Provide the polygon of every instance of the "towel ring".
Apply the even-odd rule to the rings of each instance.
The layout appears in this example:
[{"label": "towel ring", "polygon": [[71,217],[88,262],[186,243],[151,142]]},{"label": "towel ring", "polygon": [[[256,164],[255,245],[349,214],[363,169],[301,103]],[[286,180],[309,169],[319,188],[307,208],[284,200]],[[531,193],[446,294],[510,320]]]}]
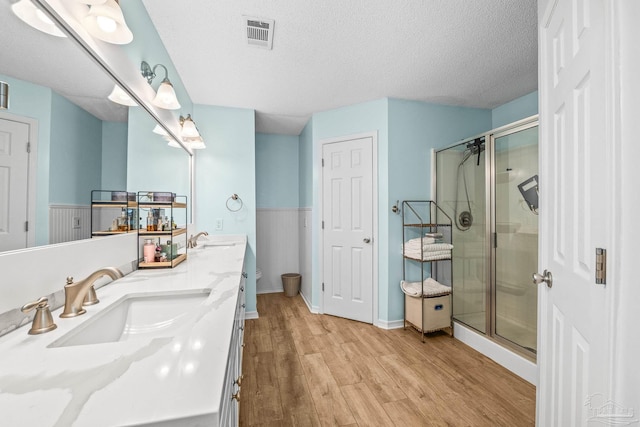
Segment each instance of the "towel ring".
[{"label": "towel ring", "polygon": [[[227,199],[226,204],[227,209],[231,212],[237,212],[242,209],[243,205],[242,199],[236,194],[233,194]],[[235,201],[239,202],[239,206],[235,209],[230,208],[230,202],[233,202],[231,201]]]}]

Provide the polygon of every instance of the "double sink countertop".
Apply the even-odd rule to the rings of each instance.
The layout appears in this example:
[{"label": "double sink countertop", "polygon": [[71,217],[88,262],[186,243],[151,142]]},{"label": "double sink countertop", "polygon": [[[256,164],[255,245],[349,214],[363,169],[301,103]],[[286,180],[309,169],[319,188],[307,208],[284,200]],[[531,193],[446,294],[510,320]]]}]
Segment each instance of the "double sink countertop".
[{"label": "double sink countertop", "polygon": [[[0,338],[0,424],[15,426],[127,426],[151,424],[174,420],[170,425],[215,425],[220,407],[223,384],[231,340],[247,241],[245,236],[212,236],[206,241],[199,241],[199,247],[189,250],[187,261],[172,269],[138,270],[97,290],[99,304],[87,307],[84,315],[66,319],[60,318],[61,308],[52,313],[57,329],[41,335],[27,335],[30,323]],[[123,341],[55,347],[70,332],[127,296],[165,295],[209,288],[211,293],[181,318],[166,336],[162,334]]]}]

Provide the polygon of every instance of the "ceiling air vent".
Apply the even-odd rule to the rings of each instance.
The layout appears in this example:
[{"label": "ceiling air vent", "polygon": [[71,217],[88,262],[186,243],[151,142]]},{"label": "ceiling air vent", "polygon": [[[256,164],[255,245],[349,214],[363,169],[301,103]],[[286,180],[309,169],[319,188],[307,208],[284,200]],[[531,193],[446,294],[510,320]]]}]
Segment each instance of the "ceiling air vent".
[{"label": "ceiling air vent", "polygon": [[249,45],[263,48],[271,50],[272,48],[273,36],[274,20],[263,19],[244,16],[246,28],[247,41]]}]

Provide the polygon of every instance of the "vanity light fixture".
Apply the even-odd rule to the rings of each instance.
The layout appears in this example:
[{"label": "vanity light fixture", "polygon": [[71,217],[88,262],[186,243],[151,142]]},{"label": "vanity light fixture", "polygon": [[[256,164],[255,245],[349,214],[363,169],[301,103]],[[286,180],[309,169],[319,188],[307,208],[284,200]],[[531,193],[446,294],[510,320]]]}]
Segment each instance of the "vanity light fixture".
[{"label": "vanity light fixture", "polygon": [[122,105],[129,106],[136,106],[138,105],[119,85],[115,84],[113,89],[108,98],[111,101]]},{"label": "vanity light fixture", "polygon": [[200,135],[193,120],[189,113],[186,118],[182,116],[179,118],[182,129],[182,134],[181,132],[182,137],[192,138],[199,137]]},{"label": "vanity light fixture", "polygon": [[88,15],[83,18],[82,23],[86,30],[93,36],[101,40],[109,43],[122,45],[130,43],[133,39],[133,34],[127,25],[122,11],[117,0],[108,0],[101,2],[89,0],[83,0],[80,2],[91,5]]},{"label": "vanity light fixture", "polygon": [[165,72],[165,76],[158,88],[156,95],[152,101],[153,104],[160,108],[172,110],[180,109],[182,107],[179,103],[174,89],[168,77],[168,70],[163,64],[156,64],[152,69],[146,61],[142,61],[141,66],[141,75],[146,78],[148,83],[151,84],[156,76],[156,67],[162,67]]},{"label": "vanity light fixture", "polygon": [[9,87],[8,83],[1,81],[0,82],[0,110],[7,109],[9,108]]},{"label": "vanity light fixture", "polygon": [[158,124],[156,124],[152,131],[154,133],[159,134],[159,135],[168,137],[169,136],[165,129],[161,126]]},{"label": "vanity light fixture", "polygon": [[47,15],[29,0],[21,0],[11,5],[11,8],[14,14],[25,23],[34,28],[45,33],[58,37],[67,37]]}]

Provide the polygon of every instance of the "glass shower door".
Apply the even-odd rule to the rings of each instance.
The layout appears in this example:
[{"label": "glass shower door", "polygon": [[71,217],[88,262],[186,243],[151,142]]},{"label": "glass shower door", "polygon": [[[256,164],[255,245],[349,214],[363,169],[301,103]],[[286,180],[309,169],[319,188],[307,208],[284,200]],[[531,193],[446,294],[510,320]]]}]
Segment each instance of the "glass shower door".
[{"label": "glass shower door", "polygon": [[495,252],[493,269],[494,287],[494,334],[533,352],[536,351],[537,317],[537,287],[531,284],[531,273],[537,271],[538,227],[538,129],[537,125],[494,136],[494,172],[493,177],[494,199],[493,231]]}]

